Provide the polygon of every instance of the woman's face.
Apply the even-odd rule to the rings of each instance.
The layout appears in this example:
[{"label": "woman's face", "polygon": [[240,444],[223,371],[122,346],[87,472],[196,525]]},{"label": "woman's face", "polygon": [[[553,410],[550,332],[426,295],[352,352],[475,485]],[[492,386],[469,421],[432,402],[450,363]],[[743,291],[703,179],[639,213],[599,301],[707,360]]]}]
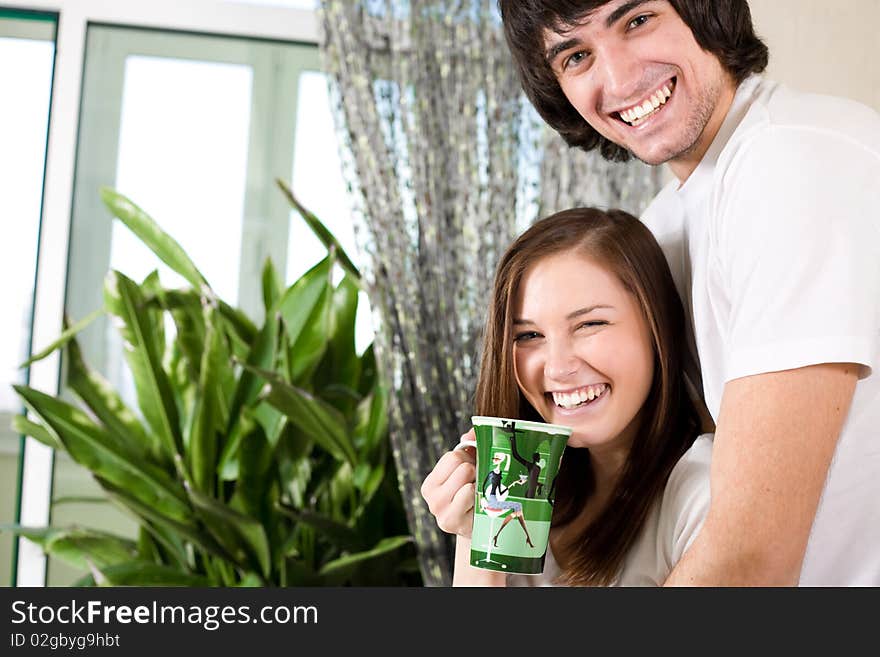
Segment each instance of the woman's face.
[{"label": "woman's face", "polygon": [[574,251],[546,257],[535,263],[524,274],[513,307],[514,366],[520,390],[546,422],[574,427],[568,444],[573,447],[604,448],[629,448],[637,425],[637,415],[649,393],[653,376],[653,348],[650,330],[636,298],[626,290],[616,275],[593,260]]}]

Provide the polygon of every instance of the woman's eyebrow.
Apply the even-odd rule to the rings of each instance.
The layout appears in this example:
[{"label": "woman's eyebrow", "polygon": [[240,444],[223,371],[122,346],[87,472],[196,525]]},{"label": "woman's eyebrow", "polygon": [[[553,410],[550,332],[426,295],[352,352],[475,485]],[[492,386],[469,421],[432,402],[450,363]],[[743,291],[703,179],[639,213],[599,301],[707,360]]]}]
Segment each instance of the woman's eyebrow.
[{"label": "woman's eyebrow", "polygon": [[[566,320],[570,320],[590,313],[599,309],[613,309],[613,306],[606,304],[596,304],[573,311],[566,316]],[[516,318],[512,321],[512,326],[531,325],[536,324],[531,320],[523,318],[522,319]]]},{"label": "woman's eyebrow", "polygon": [[598,309],[613,309],[613,307],[609,305],[605,304],[598,304],[586,307],[576,310],[569,314],[566,318],[568,320],[574,319],[580,316],[588,314]]}]

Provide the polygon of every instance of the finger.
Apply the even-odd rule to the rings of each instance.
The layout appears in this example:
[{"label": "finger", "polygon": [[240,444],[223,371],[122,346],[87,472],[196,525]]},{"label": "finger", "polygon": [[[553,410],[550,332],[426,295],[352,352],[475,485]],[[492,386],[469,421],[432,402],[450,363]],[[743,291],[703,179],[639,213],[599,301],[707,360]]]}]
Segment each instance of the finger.
[{"label": "finger", "polygon": [[443,531],[468,538],[472,535],[475,486],[472,482],[461,487],[456,493],[450,504],[438,520],[438,525]]},{"label": "finger", "polygon": [[475,494],[476,488],[475,483],[471,482],[461,487],[454,496],[450,504],[450,508],[462,515],[467,515],[473,510],[475,503]]},{"label": "finger", "polygon": [[427,498],[428,494],[446,481],[452,473],[460,464],[469,460],[467,456],[463,453],[455,451],[451,451],[446,453],[440,458],[432,471],[427,476],[423,482],[421,489],[422,496]]},{"label": "finger", "polygon": [[450,496],[450,501],[457,491],[462,487],[470,483],[475,483],[476,473],[476,469],[473,463],[467,462],[462,462],[450,475],[446,482],[442,486],[443,489],[449,489],[451,493]]},{"label": "finger", "polygon": [[431,512],[436,515],[445,511],[461,488],[467,484],[474,483],[476,472],[474,465],[468,462],[460,462],[444,483],[430,491],[426,498]]}]

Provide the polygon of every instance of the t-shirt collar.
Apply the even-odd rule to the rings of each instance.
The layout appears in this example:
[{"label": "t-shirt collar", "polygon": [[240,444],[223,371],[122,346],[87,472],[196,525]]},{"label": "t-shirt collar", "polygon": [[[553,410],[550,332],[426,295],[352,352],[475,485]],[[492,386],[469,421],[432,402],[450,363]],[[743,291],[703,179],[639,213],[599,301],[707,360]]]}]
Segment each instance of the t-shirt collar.
[{"label": "t-shirt collar", "polygon": [[742,121],[751,105],[756,88],[764,78],[760,75],[753,74],[741,82],[736,92],[730,108],[719,130],[704,156],[684,184],[677,188],[677,192],[683,199],[696,192],[691,190],[705,190],[706,186],[699,182],[712,176],[716,164],[721,153]]}]

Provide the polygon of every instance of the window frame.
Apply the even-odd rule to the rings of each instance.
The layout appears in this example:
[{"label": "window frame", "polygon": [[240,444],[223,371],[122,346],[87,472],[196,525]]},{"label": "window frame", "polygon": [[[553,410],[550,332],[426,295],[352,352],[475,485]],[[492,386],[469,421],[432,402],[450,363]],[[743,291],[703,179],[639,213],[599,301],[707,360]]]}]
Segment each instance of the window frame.
[{"label": "window frame", "polygon": [[[112,3],[100,0],[0,0],[0,9],[56,14],[58,18],[55,45],[56,53],[52,84],[42,210],[39,234],[31,345],[37,349],[52,342],[57,336],[62,323],[67,285],[67,272],[83,74],[86,36],[89,25],[96,23],[126,27],[145,28],[315,45],[319,43],[317,14],[312,10],[238,3],[228,0],[118,0]],[[46,526],[50,519],[54,458],[53,450],[28,437],[21,452],[19,519],[24,526]],[[38,545],[20,538],[14,570],[16,586],[45,586],[47,560]],[[60,357],[57,352],[30,367],[29,382],[33,387],[55,394],[60,392]]]}]

